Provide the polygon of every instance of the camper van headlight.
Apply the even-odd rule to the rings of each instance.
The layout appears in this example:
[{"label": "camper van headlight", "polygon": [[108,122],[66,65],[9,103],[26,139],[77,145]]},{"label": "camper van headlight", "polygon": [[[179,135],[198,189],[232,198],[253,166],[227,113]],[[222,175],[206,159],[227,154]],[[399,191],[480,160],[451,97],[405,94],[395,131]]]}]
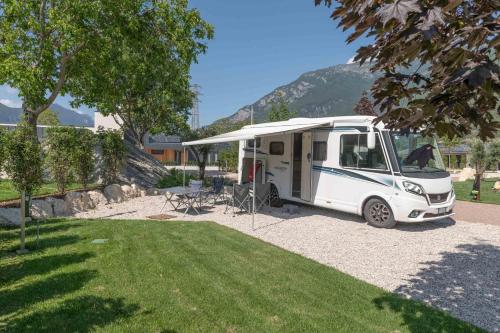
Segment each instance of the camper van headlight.
[{"label": "camper van headlight", "polygon": [[406,191],[414,194],[423,196],[425,192],[421,185],[408,181],[403,181],[403,185]]}]

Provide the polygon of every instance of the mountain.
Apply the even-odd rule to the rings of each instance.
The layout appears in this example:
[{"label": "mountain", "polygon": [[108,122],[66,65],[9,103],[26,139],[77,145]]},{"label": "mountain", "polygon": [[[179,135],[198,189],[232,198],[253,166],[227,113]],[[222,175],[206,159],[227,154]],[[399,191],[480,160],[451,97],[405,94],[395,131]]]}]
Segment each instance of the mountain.
[{"label": "mountain", "polygon": [[357,63],[338,65],[305,73],[293,82],[277,88],[251,105],[246,105],[230,116],[218,121],[234,123],[249,119],[251,110],[253,106],[255,122],[267,121],[269,111],[273,103],[277,103],[281,94],[290,110],[297,112],[299,117],[316,117],[333,116],[354,115],[353,108],[360,98],[363,91],[369,90],[377,75],[371,72],[367,63],[361,66]]},{"label": "mountain", "polygon": [[[94,122],[92,118],[88,115],[79,113],[73,110],[69,109],[57,104],[53,104],[50,108],[52,110],[57,114],[58,118],[62,125],[93,127]],[[22,109],[18,108],[12,108],[7,106],[0,103],[0,123],[12,123],[10,124],[18,123],[20,119],[22,113]]]}]

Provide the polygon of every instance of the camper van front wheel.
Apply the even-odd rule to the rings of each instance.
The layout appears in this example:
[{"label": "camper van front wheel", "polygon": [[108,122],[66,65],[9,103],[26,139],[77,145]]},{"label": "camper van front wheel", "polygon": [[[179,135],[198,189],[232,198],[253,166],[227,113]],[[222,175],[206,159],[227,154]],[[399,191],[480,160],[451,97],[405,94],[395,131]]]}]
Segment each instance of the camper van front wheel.
[{"label": "camper van front wheel", "polygon": [[382,200],[377,198],[373,198],[368,201],[365,205],[363,210],[364,216],[368,223],[369,224],[375,227],[382,228],[393,228],[396,224],[392,211],[386,202]]}]

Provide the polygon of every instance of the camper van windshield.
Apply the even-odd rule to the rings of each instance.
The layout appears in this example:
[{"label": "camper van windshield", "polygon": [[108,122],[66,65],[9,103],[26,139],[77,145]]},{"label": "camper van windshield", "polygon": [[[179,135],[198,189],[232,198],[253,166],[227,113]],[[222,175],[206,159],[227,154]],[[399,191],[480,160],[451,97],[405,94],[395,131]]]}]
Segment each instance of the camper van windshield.
[{"label": "camper van windshield", "polygon": [[440,172],[445,171],[445,169],[438,147],[435,137],[425,137],[418,133],[410,134],[406,135],[397,133],[391,133],[391,136],[394,147],[400,166],[402,172],[410,173],[413,172]]}]

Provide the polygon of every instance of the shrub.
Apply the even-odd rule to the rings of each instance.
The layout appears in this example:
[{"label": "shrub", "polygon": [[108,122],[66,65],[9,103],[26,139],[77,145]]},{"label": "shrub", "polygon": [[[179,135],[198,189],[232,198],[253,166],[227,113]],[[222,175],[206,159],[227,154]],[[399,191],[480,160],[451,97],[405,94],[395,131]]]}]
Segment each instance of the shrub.
[{"label": "shrub", "polygon": [[52,127],[47,130],[47,135],[44,144],[46,147],[46,164],[53,179],[56,183],[59,193],[64,193],[67,185],[72,179],[73,164],[75,163],[74,155],[77,149],[77,129],[68,127]]},{"label": "shrub", "polygon": [[[174,168],[170,170],[170,174],[161,178],[158,182],[157,185],[158,188],[165,188],[177,186],[183,186],[183,172],[180,170]],[[190,180],[193,179],[198,179],[195,176],[186,174],[186,186],[188,185]]]},{"label": "shrub", "polygon": [[98,136],[102,151],[103,166],[102,167],[102,177],[105,184],[109,184],[115,182],[124,163],[125,153],[126,154],[122,131],[116,130],[105,130],[100,128],[98,132]]},{"label": "shrub", "polygon": [[24,190],[29,196],[42,185],[42,167],[43,163],[41,147],[33,130],[29,125],[22,120],[14,131],[8,132],[2,135],[2,144],[5,157],[4,169],[11,180],[15,189],[20,193]]},{"label": "shrub", "polygon": [[219,159],[222,168],[226,168],[227,166],[227,171],[233,171],[231,172],[237,171],[238,165],[238,143],[232,143],[230,148],[225,149],[220,151],[219,154]]},{"label": "shrub", "polygon": [[91,130],[85,129],[79,129],[77,132],[77,136],[73,153],[72,154],[72,163],[75,174],[79,183],[82,184],[83,188],[86,189],[91,180],[92,174],[95,168],[95,164],[94,147],[96,143],[96,139],[94,134]]}]

